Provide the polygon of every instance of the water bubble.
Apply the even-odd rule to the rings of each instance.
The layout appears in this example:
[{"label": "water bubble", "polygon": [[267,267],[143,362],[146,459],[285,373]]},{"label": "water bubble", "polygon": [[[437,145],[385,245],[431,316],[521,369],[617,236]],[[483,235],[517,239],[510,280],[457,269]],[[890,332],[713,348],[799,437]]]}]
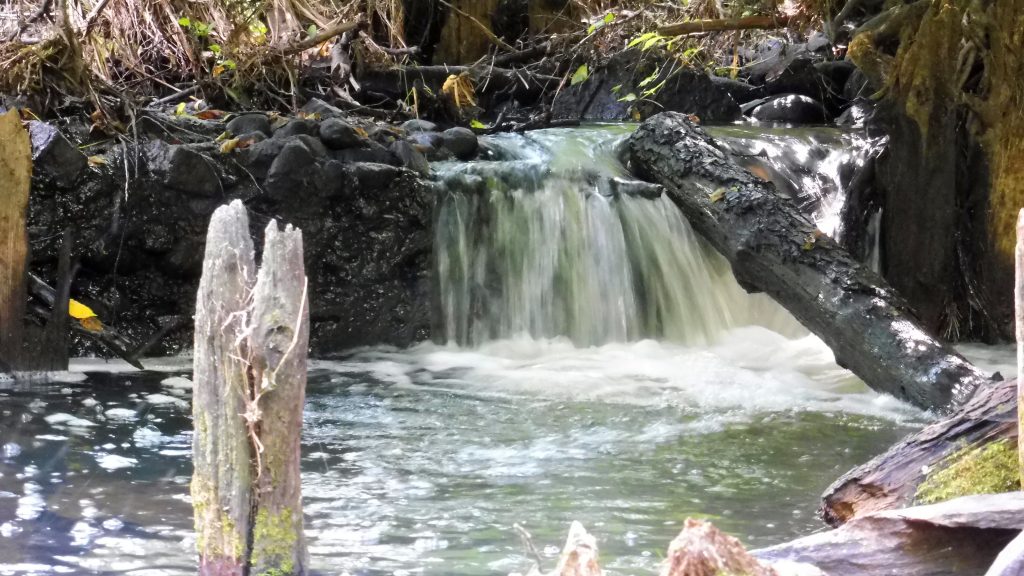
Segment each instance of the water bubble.
[{"label": "water bubble", "polygon": [[8,442],[10,443],[5,443],[0,451],[0,455],[6,459],[11,459],[16,457],[21,454],[22,450],[21,446],[13,442]]}]

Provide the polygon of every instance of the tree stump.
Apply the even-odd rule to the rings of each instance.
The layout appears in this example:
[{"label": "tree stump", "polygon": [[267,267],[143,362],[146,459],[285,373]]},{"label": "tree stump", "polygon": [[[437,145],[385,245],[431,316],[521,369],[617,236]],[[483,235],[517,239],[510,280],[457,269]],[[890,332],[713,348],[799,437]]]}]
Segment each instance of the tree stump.
[{"label": "tree stump", "polygon": [[215,211],[208,232],[203,272],[197,299],[194,363],[194,469],[192,491],[201,575],[275,574],[280,576],[305,574],[307,562],[302,523],[300,472],[300,438],[306,379],[309,320],[301,231],[289,226],[281,233],[273,220],[267,226],[262,266],[257,273],[247,214],[240,200]]}]

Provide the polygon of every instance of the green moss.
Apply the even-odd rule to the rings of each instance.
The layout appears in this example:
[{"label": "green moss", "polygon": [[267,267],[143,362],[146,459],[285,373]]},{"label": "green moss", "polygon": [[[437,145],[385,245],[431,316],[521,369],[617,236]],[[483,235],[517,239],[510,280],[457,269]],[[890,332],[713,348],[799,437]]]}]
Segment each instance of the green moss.
[{"label": "green moss", "polygon": [[924,481],[918,486],[915,497],[916,502],[924,504],[936,503],[967,495],[999,493],[1014,491],[1020,488],[1017,447],[1015,443],[1004,439],[981,446],[968,446],[957,451],[945,459],[936,470],[929,472]]},{"label": "green moss", "polygon": [[263,509],[257,513],[253,535],[253,552],[251,564],[260,576],[283,576],[293,574],[295,569],[294,562],[294,552],[298,537],[293,520],[293,512],[289,509],[285,509],[281,513],[272,515],[267,510]]}]

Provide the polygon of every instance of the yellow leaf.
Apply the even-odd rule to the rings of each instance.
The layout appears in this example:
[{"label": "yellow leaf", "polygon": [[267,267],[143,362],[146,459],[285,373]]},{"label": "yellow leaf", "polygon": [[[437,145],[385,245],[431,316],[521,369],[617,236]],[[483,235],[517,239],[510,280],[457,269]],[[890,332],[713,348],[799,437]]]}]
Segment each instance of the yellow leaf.
[{"label": "yellow leaf", "polygon": [[175,115],[180,116],[185,115],[186,113],[186,104],[185,102],[181,102],[176,106],[175,111]]},{"label": "yellow leaf", "polygon": [[712,192],[709,196],[711,202],[718,202],[725,197],[726,192],[725,188],[719,188]]},{"label": "yellow leaf", "polygon": [[88,157],[88,165],[96,167],[108,164],[107,163],[107,160],[103,157],[99,155],[95,155]]},{"label": "yellow leaf", "polygon": [[487,127],[486,125],[478,120],[475,119],[470,122],[470,127],[474,129],[486,129]]},{"label": "yellow leaf", "polygon": [[808,251],[812,250],[816,242],[817,238],[813,234],[806,237],[802,248],[804,251]]},{"label": "yellow leaf", "polygon": [[69,299],[69,315],[72,317],[80,320],[97,316],[93,310],[87,306],[73,299]]},{"label": "yellow leaf", "polygon": [[470,106],[476,106],[477,104],[474,87],[468,73],[464,72],[458,75],[449,75],[442,87],[442,92],[446,95],[452,98],[457,108],[460,109]]},{"label": "yellow leaf", "polygon": [[96,317],[91,317],[85,318],[79,320],[82,327],[91,332],[97,333],[103,331],[103,325],[101,321]]},{"label": "yellow leaf", "polygon": [[233,138],[222,141],[219,148],[221,154],[227,154],[233,151],[238,147],[239,143],[239,138]]},{"label": "yellow leaf", "polygon": [[361,127],[356,126],[354,130],[357,134],[363,138],[369,138],[369,135],[366,130]]},{"label": "yellow leaf", "polygon": [[224,66],[220,64],[216,64],[212,70],[212,75],[216,78],[220,76],[226,70],[225,66]]}]

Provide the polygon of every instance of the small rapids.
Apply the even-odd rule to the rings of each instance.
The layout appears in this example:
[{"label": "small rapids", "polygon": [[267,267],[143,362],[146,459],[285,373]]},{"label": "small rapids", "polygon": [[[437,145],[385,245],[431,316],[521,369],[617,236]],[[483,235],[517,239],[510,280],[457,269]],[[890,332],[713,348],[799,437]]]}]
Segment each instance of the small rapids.
[{"label": "small rapids", "polygon": [[[302,451],[304,504],[312,567],[320,573],[350,575],[486,575],[528,570],[531,560],[512,525],[529,529],[549,570],[571,520],[580,520],[600,540],[602,564],[611,576],[655,574],[663,552],[687,516],[708,518],[752,547],[775,544],[822,528],[814,514],[818,495],[836,477],[927,420],[926,415],[873,391],[835,363],[831,351],[768,298],[744,293],[725,262],[701,241],[671,202],[629,182],[615,152],[628,127],[603,127],[488,137],[489,160],[434,165],[447,190],[438,202],[435,250],[438,340],[404,349],[374,347],[311,363]],[[81,361],[58,384],[0,386],[0,574],[81,574],[186,575],[196,571],[189,486],[191,437],[189,360],[172,358],[144,374],[95,361]],[[844,181],[826,179],[805,209],[825,223]],[[802,153],[770,131],[744,137],[792,149],[789,159]],[[855,162],[863,148],[841,148]]]}]

